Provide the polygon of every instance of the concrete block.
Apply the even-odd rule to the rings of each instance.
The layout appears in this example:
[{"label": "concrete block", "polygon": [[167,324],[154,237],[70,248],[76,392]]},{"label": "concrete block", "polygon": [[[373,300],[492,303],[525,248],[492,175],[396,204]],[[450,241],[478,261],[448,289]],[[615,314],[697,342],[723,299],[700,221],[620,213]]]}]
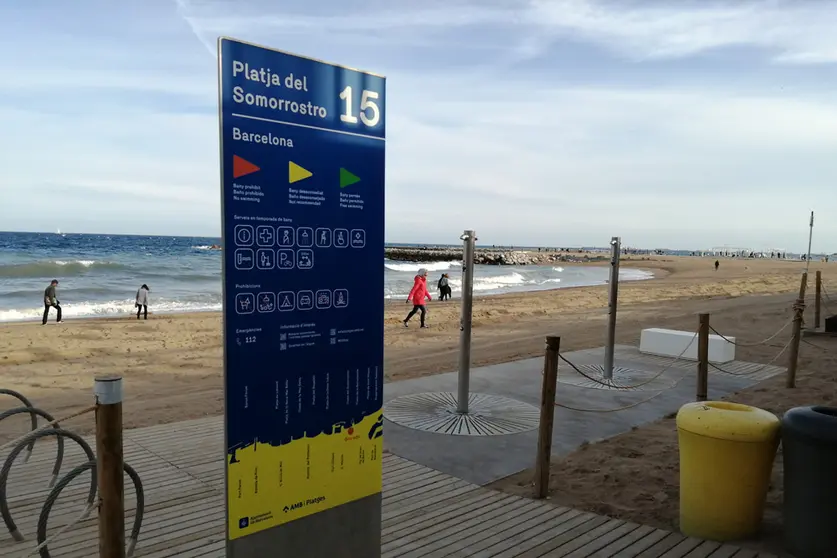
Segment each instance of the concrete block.
[{"label": "concrete block", "polygon": [[[646,354],[669,357],[676,357],[686,349],[681,358],[687,360],[697,361],[698,339],[694,332],[681,331],[658,328],[642,329],[639,352]],[[727,336],[728,341],[718,335],[709,334],[709,362],[715,364],[727,363],[735,360],[735,352],[734,337]]]}]

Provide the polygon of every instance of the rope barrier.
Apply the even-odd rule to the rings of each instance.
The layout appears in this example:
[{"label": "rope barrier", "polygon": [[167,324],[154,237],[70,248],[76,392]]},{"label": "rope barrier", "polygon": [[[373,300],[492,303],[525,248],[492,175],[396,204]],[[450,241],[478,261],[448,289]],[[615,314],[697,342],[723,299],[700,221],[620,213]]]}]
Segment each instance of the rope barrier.
[{"label": "rope barrier", "polygon": [[[20,407],[8,410],[0,414],[0,421],[11,416],[25,412],[29,413],[36,422],[37,416],[41,416],[51,422],[55,427],[60,429],[59,425],[52,415],[40,409],[33,407]],[[64,449],[64,444],[63,437],[59,436],[57,440],[56,461],[53,469],[53,473],[48,485],[49,489],[53,487],[57,479],[63,459]],[[29,441],[24,460],[25,464],[30,457],[35,443],[35,438]],[[37,429],[37,422],[35,428],[30,434]]]},{"label": "rope barrier", "polygon": [[640,383],[628,386],[611,381],[603,381],[587,374],[561,354],[558,355],[560,359],[572,367],[577,373],[591,381],[601,385],[627,391],[639,388],[652,382],[657,379],[677,362],[678,362],[696,339],[698,332],[695,333],[681,353],[670,362],[661,370],[656,374],[650,378]]},{"label": "rope barrier", "polygon": [[[0,389],[0,395],[9,395],[21,401],[25,406],[11,409],[0,413],[0,421],[18,414],[27,413],[31,416],[32,431],[0,446],[0,452],[12,447],[0,471],[0,514],[13,539],[18,542],[25,540],[14,522],[9,508],[7,496],[8,477],[16,459],[25,448],[26,454],[24,462],[28,461],[37,440],[44,437],[53,436],[57,437],[57,456],[49,486],[51,490],[42,508],[37,525],[37,535],[38,545],[26,554],[26,558],[37,555],[43,558],[50,558],[48,545],[77,524],[87,518],[95,508],[95,499],[97,492],[96,458],[88,443],[78,434],[62,429],[60,423],[96,410],[95,404],[59,419],[40,409],[34,407],[25,396],[12,390]],[[92,472],[86,505],[79,516],[51,536],[47,537],[49,514],[57,499],[70,482],[89,469]],[[143,519],[145,503],[142,482],[135,470],[127,464],[123,463],[124,470],[131,480],[135,489],[137,502],[133,528],[127,540],[126,557],[133,557]],[[56,484],[64,456],[64,437],[71,439],[80,445],[88,460],[70,471]],[[37,422],[38,415],[49,422],[39,428]]]},{"label": "rope barrier", "polygon": [[[50,558],[49,551],[46,549],[48,544],[59,537],[68,530],[87,518],[92,510],[87,505],[80,515],[74,520],[66,525],[51,537],[42,541],[40,536],[41,532],[41,525],[39,520],[38,529],[38,537],[39,543],[32,551],[25,555],[27,558],[35,555],[36,554],[40,554],[41,558]],[[42,515],[44,513],[42,509]]]},{"label": "rope barrier", "polygon": [[[45,502],[41,512],[37,526],[37,534],[38,546],[27,554],[27,558],[39,553],[41,558],[51,558],[48,549],[48,545],[73,526],[85,519],[92,509],[93,504],[89,503],[87,507],[78,518],[61,529],[55,534],[47,538],[47,530],[49,514],[55,502],[65,487],[79,475],[90,469],[92,477],[96,478],[96,461],[92,460],[78,466],[65,475],[50,493]],[[140,477],[130,465],[123,463],[124,470],[131,480],[134,486],[136,495],[136,508],[133,526],[130,534],[126,541],[127,545],[126,554],[127,558],[133,556],[143,521],[145,504],[143,487]]]},{"label": "rope barrier", "polygon": [[732,372],[724,369],[712,363],[708,363],[709,366],[727,375],[744,377],[753,375],[760,372],[768,366],[772,365],[788,348],[793,340],[791,338],[768,363],[762,365],[755,370],[749,372],[741,373]]},{"label": "rope barrier", "polygon": [[[0,388],[0,395],[7,395],[18,399],[26,407],[32,408],[33,406],[30,400],[20,393],[16,391],[4,388]],[[30,415],[31,425],[32,432],[38,428],[37,420],[37,416],[34,415]],[[29,459],[34,448],[34,440],[29,447],[27,453],[24,458],[24,463],[28,462]]]},{"label": "rope barrier", "polygon": [[[630,409],[639,406],[652,400],[669,390],[675,388],[689,374],[685,371],[672,385],[665,389],[660,391],[649,397],[637,402],[616,408],[604,409],[577,407],[557,402],[553,405],[557,407],[579,412],[608,413],[618,412]],[[657,378],[681,358],[692,344],[699,333],[695,331],[695,334],[680,354],[661,371],[650,379],[635,386],[638,387],[649,383]],[[560,358],[572,366],[576,371],[580,372],[583,376],[597,381],[583,373],[573,364],[559,354]]]},{"label": "rope barrier", "polygon": [[648,402],[654,399],[669,390],[677,386],[688,374],[684,374],[674,382],[674,384],[665,390],[662,390],[643,400],[617,408],[611,409],[601,409],[576,407],[556,402],[555,406],[570,410],[581,412],[610,413],[626,410],[633,408]]},{"label": "rope barrier", "polygon": [[[29,436],[37,439],[48,436],[67,437],[79,444],[89,461],[95,461],[95,456],[92,450],[82,437],[73,432],[61,429],[43,430],[30,433],[20,441],[8,455],[0,472],[0,514],[12,537],[15,541],[20,542],[24,540],[23,535],[17,529],[10,512],[7,499],[7,484],[10,471],[15,459],[30,440]],[[97,487],[96,475],[92,475],[88,499],[88,505],[92,509]]]},{"label": "rope barrier", "polygon": [[5,444],[0,447],[0,453],[10,447],[17,445],[22,440],[26,438],[32,434],[44,431],[59,422],[64,422],[82,415],[96,410],[97,406],[94,404],[75,413],[50,422],[39,428]]},{"label": "rope barrier", "polygon": [[795,312],[804,313],[806,306],[804,300],[798,299],[793,303],[792,310]]},{"label": "rope barrier", "polygon": [[722,334],[710,325],[709,329],[724,340],[736,346],[747,347],[752,347],[766,344],[772,340],[785,330],[790,325],[793,323],[793,319],[786,322],[777,332],[765,339],[759,342],[753,343],[748,343],[737,341],[733,341]]},{"label": "rope barrier", "polygon": [[819,349],[825,352],[831,352],[831,349],[824,347],[821,346],[811,342],[803,338],[799,339],[804,343],[805,343],[811,346]]},{"label": "rope barrier", "polygon": [[825,283],[821,283],[822,293],[826,296],[823,298],[821,298],[821,302],[826,309],[829,313],[836,314],[829,305],[828,302],[835,302],[831,298],[825,286]]}]

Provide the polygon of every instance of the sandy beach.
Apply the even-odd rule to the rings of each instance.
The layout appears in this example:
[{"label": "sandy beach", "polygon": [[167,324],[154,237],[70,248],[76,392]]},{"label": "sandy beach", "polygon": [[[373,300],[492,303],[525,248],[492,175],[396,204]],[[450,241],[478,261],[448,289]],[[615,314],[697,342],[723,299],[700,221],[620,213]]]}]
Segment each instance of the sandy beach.
[{"label": "sandy beach", "polygon": [[[59,416],[91,403],[93,377],[104,374],[121,374],[126,380],[125,426],[136,427],[221,414],[223,410],[222,359],[220,313],[151,316],[147,323],[130,318],[70,320],[63,324],[20,323],[0,326],[0,386],[21,391],[46,410]],[[623,259],[623,266],[652,270],[657,278],[647,281],[622,283],[620,289],[618,343],[636,343],[642,327],[662,326],[694,329],[699,311],[713,312],[713,323],[720,323],[741,338],[758,337],[790,314],[789,303],[768,297],[796,292],[803,263],[768,260],[723,260],[717,273],[713,268],[714,259],[685,257],[639,257]],[[607,296],[606,286],[597,286],[477,298],[474,306],[473,361],[476,366],[541,355],[544,335],[562,333],[562,349],[571,350],[600,346],[604,343]],[[457,363],[459,304],[456,300],[428,304],[429,329],[403,328],[400,323],[408,309],[406,304],[393,302],[386,307],[385,372],[389,381],[454,370]],[[837,294],[837,265],[812,263],[811,270],[823,269],[824,282]],[[25,419],[16,417],[3,422],[3,430],[22,431]],[[89,431],[89,421],[81,419],[74,426]],[[757,359],[757,355],[743,354],[742,358]]]}]

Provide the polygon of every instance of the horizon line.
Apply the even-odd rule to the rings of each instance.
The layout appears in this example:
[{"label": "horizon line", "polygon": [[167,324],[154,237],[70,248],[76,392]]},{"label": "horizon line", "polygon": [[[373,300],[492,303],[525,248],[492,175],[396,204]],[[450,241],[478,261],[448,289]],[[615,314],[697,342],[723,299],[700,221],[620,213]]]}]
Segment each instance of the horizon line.
[{"label": "horizon line", "polygon": [[[188,238],[222,240],[222,236],[144,234],[138,233],[63,232],[41,231],[4,231],[0,230],[0,234],[73,235],[78,236],[110,236],[164,238]],[[684,248],[647,248],[622,245],[622,249],[648,251],[685,252],[707,252],[715,248],[728,248],[733,251],[745,250],[755,253],[763,253],[767,251],[802,255],[807,252],[796,252],[791,250],[765,249],[758,249],[735,246],[718,246],[700,249]],[[595,246],[532,245],[526,244],[477,244],[477,247],[485,248],[489,247],[513,249],[516,245],[519,249],[536,248],[554,248],[556,252],[567,250],[609,250],[609,245]],[[385,246],[399,245],[432,247],[437,246],[458,246],[459,243],[400,242],[394,241],[385,241]],[[812,251],[812,255],[824,256],[837,254],[837,252],[816,252]]]}]

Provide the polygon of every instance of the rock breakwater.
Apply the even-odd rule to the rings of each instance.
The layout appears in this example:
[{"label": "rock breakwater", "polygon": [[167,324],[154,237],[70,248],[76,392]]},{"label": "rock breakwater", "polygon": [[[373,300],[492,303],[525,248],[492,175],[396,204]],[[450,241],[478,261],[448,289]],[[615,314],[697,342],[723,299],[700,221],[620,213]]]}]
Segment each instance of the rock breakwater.
[{"label": "rock breakwater", "polygon": [[[481,248],[476,248],[474,262],[483,265],[545,265],[562,262],[581,262],[604,261],[608,260],[608,256],[568,253],[570,252],[504,250]],[[425,247],[385,247],[385,257],[390,260],[416,262],[451,261],[462,260],[464,250],[455,248]]]}]

